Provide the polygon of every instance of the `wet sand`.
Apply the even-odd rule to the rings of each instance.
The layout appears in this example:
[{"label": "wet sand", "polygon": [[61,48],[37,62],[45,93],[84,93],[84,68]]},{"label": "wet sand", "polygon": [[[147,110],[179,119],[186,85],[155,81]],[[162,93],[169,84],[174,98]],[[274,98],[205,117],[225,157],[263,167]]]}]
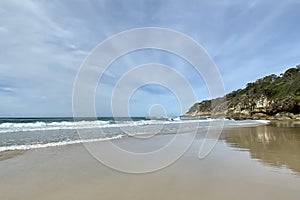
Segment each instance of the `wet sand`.
[{"label": "wet sand", "polygon": [[0,152],[0,161],[1,161],[12,158],[19,155],[23,154],[25,151],[23,150],[18,150],[14,151],[10,151]]},{"label": "wet sand", "polygon": [[[172,165],[156,172],[143,174],[129,174],[116,171],[101,164],[87,152],[83,145],[73,145],[30,150],[16,156],[0,161],[0,199],[6,200],[21,199],[25,200],[46,199],[128,199],[132,200],[139,199],[234,199],[299,199],[300,193],[300,156],[300,127],[281,127],[277,125],[267,125],[250,128],[237,128],[224,131],[222,138],[206,159],[199,160],[197,156],[202,139],[198,136],[186,153]],[[132,138],[126,138],[115,141],[116,145],[120,142],[120,146],[126,144],[132,148],[154,149],[160,145],[160,141],[164,141],[173,137],[172,135],[158,135],[149,140],[136,140]]]}]

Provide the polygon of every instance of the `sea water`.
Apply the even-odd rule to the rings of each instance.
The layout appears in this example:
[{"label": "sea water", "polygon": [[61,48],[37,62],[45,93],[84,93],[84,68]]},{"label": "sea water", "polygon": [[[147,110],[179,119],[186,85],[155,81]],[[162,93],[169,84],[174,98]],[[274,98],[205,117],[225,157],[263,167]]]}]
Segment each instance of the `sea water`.
[{"label": "sea water", "polygon": [[[185,124],[186,130],[179,129],[182,131],[189,131],[187,127],[199,127],[199,129],[204,130],[208,128],[213,119],[191,119],[169,118],[163,118],[151,119],[142,117],[128,118],[118,118],[103,117],[95,119],[89,118],[14,118],[4,118],[0,119],[0,152],[11,150],[21,150],[73,144],[87,142],[92,142],[104,140],[121,139],[119,138],[137,135],[150,134],[169,134],[178,133],[179,127],[180,125]],[[267,123],[267,121],[257,120],[246,120],[242,121],[224,120],[224,127],[241,126],[254,126]]]}]

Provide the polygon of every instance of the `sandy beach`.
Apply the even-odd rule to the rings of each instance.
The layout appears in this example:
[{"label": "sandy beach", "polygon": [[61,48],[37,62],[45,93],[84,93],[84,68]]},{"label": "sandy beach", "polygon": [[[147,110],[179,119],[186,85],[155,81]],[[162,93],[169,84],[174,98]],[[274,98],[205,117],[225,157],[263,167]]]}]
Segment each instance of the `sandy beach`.
[{"label": "sandy beach", "polygon": [[172,0],[95,0],[83,1],[61,0],[0,0],[0,200],[300,200],[300,0],[255,1],[237,0],[196,0],[192,1]]},{"label": "sandy beach", "polygon": [[[97,160],[80,144],[29,150],[21,152],[14,151],[1,153],[0,168],[0,199],[6,200],[65,199],[180,199],[260,199],[299,199],[300,193],[300,153],[300,144],[299,127],[280,127],[273,125],[263,125],[258,127],[244,128],[236,128],[224,131],[222,138],[206,159],[199,160],[197,156],[202,139],[199,135],[192,145],[184,155],[172,165],[156,172],[143,174],[130,174],[117,171],[103,165]],[[151,148],[157,146],[159,142],[174,136],[170,135],[158,135],[148,140],[136,140],[132,138],[124,138],[113,141],[137,148]],[[101,141],[104,143],[109,141]]]}]

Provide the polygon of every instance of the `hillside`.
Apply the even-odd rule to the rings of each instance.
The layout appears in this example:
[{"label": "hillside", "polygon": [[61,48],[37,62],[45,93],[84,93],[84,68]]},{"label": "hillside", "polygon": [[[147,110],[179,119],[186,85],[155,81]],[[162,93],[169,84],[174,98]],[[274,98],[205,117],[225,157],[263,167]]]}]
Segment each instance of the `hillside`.
[{"label": "hillside", "polygon": [[212,103],[218,99],[210,100],[206,100],[199,103],[195,103],[183,117],[214,117],[215,115],[212,116],[212,111],[214,111],[225,107],[226,113],[226,117],[232,119],[263,119],[296,120],[300,120],[300,64],[294,68],[291,68],[279,76],[273,74],[257,80],[253,83],[248,83],[245,89],[240,89],[232,92],[223,97],[225,100],[222,105],[212,106]]}]

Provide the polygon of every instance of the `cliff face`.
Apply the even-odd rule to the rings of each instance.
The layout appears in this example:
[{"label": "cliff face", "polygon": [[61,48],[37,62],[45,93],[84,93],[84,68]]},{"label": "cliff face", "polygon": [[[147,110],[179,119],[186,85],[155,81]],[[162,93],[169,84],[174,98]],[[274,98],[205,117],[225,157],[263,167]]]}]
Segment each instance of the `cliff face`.
[{"label": "cliff face", "polygon": [[211,100],[207,100],[194,104],[190,109],[183,117],[212,117],[212,111],[214,111],[220,107],[225,107],[226,112],[225,115],[227,118],[238,119],[282,119],[289,120],[287,119],[300,120],[300,67],[299,65],[295,68],[291,68],[279,76],[273,74],[260,79],[253,83],[248,83],[246,88],[231,92],[224,97],[223,105],[213,106],[213,102],[217,99]]}]

